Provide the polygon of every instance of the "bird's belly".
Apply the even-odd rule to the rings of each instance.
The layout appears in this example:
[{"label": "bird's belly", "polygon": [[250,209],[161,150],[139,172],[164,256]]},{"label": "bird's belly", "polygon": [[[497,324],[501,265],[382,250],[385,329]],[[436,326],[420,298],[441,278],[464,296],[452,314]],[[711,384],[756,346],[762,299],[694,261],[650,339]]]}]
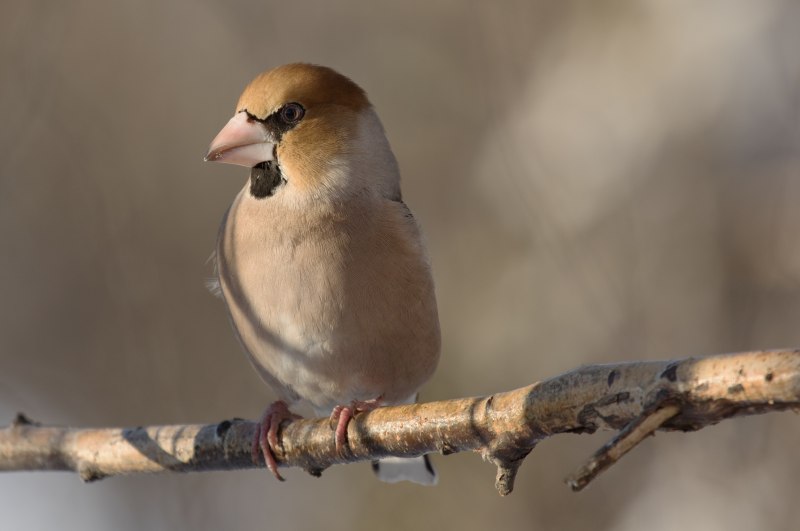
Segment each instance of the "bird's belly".
[{"label": "bird's belly", "polygon": [[[341,312],[335,303],[338,298],[330,272],[323,267],[313,267],[292,258],[291,253],[285,253],[284,259],[275,267],[275,261],[253,256],[250,261],[238,255],[236,262],[228,261],[228,268],[219,281],[230,312],[232,321],[241,342],[255,367],[265,380],[285,400],[322,398],[333,399],[337,393],[337,356],[333,343],[342,326]],[[346,363],[345,359],[339,359],[338,363]]]},{"label": "bird's belly", "polygon": [[320,410],[355,400],[366,400],[382,397],[386,403],[400,403],[415,393],[433,372],[438,361],[440,341],[435,301],[429,271],[421,256],[385,251],[373,241],[359,241],[329,225],[324,233],[292,233],[289,229],[272,231],[267,234],[238,227],[229,217],[217,249],[220,283],[236,333],[261,377],[286,401],[304,399]]}]

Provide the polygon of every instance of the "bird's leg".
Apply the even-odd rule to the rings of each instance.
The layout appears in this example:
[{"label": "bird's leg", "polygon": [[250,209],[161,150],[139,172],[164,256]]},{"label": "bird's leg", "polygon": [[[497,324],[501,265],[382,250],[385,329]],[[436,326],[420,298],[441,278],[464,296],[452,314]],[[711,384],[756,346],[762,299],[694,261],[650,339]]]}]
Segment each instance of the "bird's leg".
[{"label": "bird's leg", "polygon": [[364,401],[358,400],[353,400],[349,406],[339,405],[335,406],[332,411],[330,417],[331,428],[335,430],[335,437],[336,449],[339,454],[343,453],[344,448],[347,443],[347,428],[350,421],[356,414],[373,410],[382,405],[382,396],[373,399]]},{"label": "bird's leg", "polygon": [[278,471],[277,463],[272,449],[278,446],[278,431],[283,420],[292,420],[302,418],[288,410],[288,406],[285,401],[279,400],[274,402],[265,410],[257,427],[255,435],[253,440],[251,452],[253,462],[257,464],[259,461],[259,451],[263,454],[265,463],[267,467],[279,481],[285,481]]}]

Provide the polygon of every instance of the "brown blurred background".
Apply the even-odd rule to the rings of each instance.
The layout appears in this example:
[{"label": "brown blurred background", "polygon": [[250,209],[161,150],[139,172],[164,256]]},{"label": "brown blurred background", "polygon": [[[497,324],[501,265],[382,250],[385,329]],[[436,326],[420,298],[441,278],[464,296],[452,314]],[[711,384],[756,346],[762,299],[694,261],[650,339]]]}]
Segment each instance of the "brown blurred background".
[{"label": "brown blurred background", "polygon": [[[789,1],[514,1],[490,3],[408,1],[389,4],[347,2],[105,2],[91,0],[71,2],[3,2],[0,34],[0,424],[20,409],[41,422],[89,426],[211,422],[234,416],[256,417],[273,397],[251,369],[231,333],[222,303],[203,288],[218,222],[247,175],[241,168],[203,165],[206,145],[229,118],[242,87],[260,70],[298,60],[327,64],[352,77],[368,91],[384,122],[403,172],[405,196],[424,228],[434,264],[444,338],[442,363],[422,399],[439,399],[511,389],[587,363],[662,358],[800,345],[800,3]],[[318,480],[291,469],[282,485],[263,471],[115,478],[86,486],[68,473],[0,475],[0,508],[6,529],[488,529],[794,529],[800,513],[796,498],[800,422],[792,413],[736,420],[692,435],[668,434],[651,439],[581,494],[571,494],[561,479],[611,435],[556,437],[541,444],[524,465],[514,494],[502,499],[493,490],[494,469],[473,454],[434,458],[442,476],[438,488],[378,484],[367,465],[335,467]]]}]

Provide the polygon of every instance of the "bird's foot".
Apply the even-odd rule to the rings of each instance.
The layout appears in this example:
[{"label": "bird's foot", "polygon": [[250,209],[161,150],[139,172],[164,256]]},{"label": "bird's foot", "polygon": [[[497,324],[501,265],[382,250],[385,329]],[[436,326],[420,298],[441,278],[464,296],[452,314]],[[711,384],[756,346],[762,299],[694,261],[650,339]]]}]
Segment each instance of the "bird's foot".
[{"label": "bird's foot", "polygon": [[285,420],[292,420],[301,418],[300,416],[293,413],[289,410],[286,402],[280,400],[273,403],[265,410],[257,427],[255,435],[253,440],[251,452],[253,462],[257,464],[259,461],[259,452],[263,454],[265,464],[267,467],[279,481],[284,481],[284,478],[280,475],[275,457],[273,451],[278,445],[278,433],[281,423]]},{"label": "bird's foot", "polygon": [[332,411],[330,417],[331,428],[335,431],[335,441],[337,453],[342,455],[347,444],[347,428],[350,421],[356,414],[374,410],[382,405],[382,396],[377,397],[377,398],[365,401],[357,400],[352,401],[349,406],[339,405],[335,406]]}]

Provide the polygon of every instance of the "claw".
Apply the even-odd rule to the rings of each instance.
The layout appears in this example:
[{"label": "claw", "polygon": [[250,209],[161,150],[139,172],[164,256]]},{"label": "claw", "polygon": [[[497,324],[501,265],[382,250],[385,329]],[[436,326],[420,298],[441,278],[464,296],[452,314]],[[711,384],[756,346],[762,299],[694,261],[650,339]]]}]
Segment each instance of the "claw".
[{"label": "claw", "polygon": [[346,406],[336,406],[331,415],[331,421],[336,420],[335,433],[335,443],[337,453],[341,455],[344,453],[344,448],[347,444],[347,427],[353,416],[353,408]]},{"label": "claw", "polygon": [[258,424],[251,448],[251,454],[254,464],[259,464],[259,453],[263,454],[265,465],[280,482],[285,480],[278,471],[278,467],[273,450],[278,447],[278,434],[281,424],[284,420],[292,420],[302,418],[288,410],[288,406],[285,402],[280,400],[273,403],[267,408],[262,416],[261,420]]},{"label": "claw", "polygon": [[365,401],[355,400],[348,406],[338,405],[333,408],[330,418],[331,429],[335,432],[334,434],[336,450],[339,455],[344,455],[344,450],[348,443],[347,438],[347,428],[349,423],[356,414],[373,410],[381,406],[382,396],[377,398]]}]

